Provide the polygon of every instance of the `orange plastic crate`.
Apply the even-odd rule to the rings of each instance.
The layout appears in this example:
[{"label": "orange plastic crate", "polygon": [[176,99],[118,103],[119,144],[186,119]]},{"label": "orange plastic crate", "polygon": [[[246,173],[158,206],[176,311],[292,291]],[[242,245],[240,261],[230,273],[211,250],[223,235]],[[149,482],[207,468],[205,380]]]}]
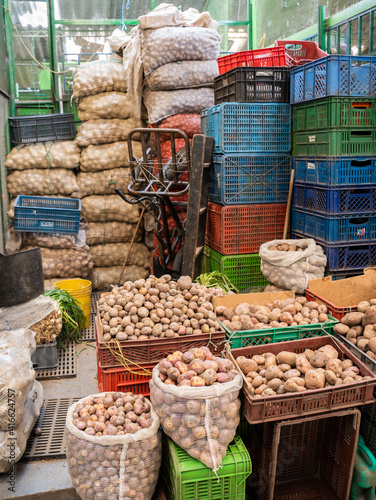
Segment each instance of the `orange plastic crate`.
[{"label": "orange plastic crate", "polygon": [[219,75],[220,75],[236,67],[263,67],[294,66],[294,60],[286,51],[284,47],[274,47],[270,48],[260,49],[238,52],[218,58]]},{"label": "orange plastic crate", "polygon": [[286,214],[286,204],[231,205],[223,206],[215,203],[209,202],[208,207],[208,213],[206,231],[206,245],[224,255],[254,253],[259,251],[260,245],[268,241],[282,238]]}]

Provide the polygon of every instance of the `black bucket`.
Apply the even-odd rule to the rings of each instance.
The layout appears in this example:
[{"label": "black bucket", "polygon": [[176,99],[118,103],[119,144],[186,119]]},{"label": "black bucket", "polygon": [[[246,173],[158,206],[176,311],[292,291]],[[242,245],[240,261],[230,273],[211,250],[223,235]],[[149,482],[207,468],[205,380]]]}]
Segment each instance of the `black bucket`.
[{"label": "black bucket", "polygon": [[29,301],[44,293],[44,282],[41,253],[40,248],[33,248],[20,252],[6,255],[0,254],[0,306],[5,307],[11,306]]}]

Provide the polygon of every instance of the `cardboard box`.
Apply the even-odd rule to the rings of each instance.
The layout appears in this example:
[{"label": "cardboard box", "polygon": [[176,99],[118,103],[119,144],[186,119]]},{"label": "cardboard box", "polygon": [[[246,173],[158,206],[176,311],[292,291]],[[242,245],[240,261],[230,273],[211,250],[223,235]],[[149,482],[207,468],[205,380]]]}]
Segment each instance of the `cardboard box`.
[{"label": "cardboard box", "polygon": [[224,296],[214,297],[214,307],[220,306],[235,307],[240,304],[246,303],[256,305],[265,305],[276,300],[285,300],[289,298],[295,298],[295,292],[291,291],[285,291],[281,292],[269,292],[241,294],[236,294],[228,295]]}]

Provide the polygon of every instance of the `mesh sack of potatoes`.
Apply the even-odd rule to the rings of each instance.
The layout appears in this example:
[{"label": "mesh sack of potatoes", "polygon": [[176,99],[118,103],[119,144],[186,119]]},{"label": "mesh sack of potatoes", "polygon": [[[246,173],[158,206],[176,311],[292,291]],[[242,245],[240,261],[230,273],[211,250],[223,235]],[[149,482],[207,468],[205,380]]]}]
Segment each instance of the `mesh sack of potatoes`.
[{"label": "mesh sack of potatoes", "polygon": [[[116,285],[119,281],[120,276],[122,271],[122,266],[117,267],[112,266],[110,267],[95,267],[93,273],[93,288],[97,290],[104,290],[108,289],[112,286]],[[126,280],[129,281],[135,281],[138,279],[145,279],[149,274],[149,270],[145,268],[134,265],[130,265],[125,267],[124,272],[122,277],[122,281]]]},{"label": "mesh sack of potatoes", "polygon": [[[80,168],[82,172],[93,172],[124,167],[129,167],[129,156],[128,143],[124,141],[119,141],[113,143],[97,145],[91,145],[83,149],[81,153]],[[142,158],[142,147],[140,142],[136,141],[132,141],[132,149],[133,155],[137,158]]]},{"label": "mesh sack of potatoes", "polygon": [[73,80],[73,97],[78,97],[97,94],[104,92],[110,92],[114,91],[121,92],[127,92],[127,74],[123,66],[121,57],[117,60],[99,61],[88,62],[82,65],[78,66],[74,73]]},{"label": "mesh sack of potatoes", "polygon": [[[157,483],[162,455],[160,422],[149,401],[143,396],[130,393],[102,393],[84,398],[75,403],[68,409],[65,432],[68,469],[74,487],[82,500],[93,500],[97,499],[112,500],[126,499],[151,500]],[[106,421],[88,419],[84,420],[84,415],[99,414]]]},{"label": "mesh sack of potatoes", "polygon": [[129,168],[118,168],[116,169],[106,170],[102,172],[90,172],[92,173],[80,172],[77,175],[77,182],[79,189],[78,197],[83,198],[92,195],[108,195],[115,194],[115,188],[119,188],[124,193],[128,192],[127,188],[131,180],[130,177]]},{"label": "mesh sack of potatoes", "polygon": [[153,91],[148,88],[144,89],[144,99],[145,105],[148,111],[149,123],[156,123],[170,116],[180,114],[195,114],[199,113],[204,109],[208,108],[214,105],[214,91],[212,88],[202,87],[204,88],[163,91]]},{"label": "mesh sack of potatoes", "polygon": [[85,217],[88,222],[98,222],[107,223],[107,221],[115,221],[133,223],[138,223],[140,213],[138,205],[132,205],[125,202],[117,195],[102,196],[96,195],[92,196],[88,196],[82,199],[81,204],[81,215]]},{"label": "mesh sack of potatoes", "polygon": [[[130,132],[135,128],[141,128],[145,126],[144,122],[133,118],[129,118],[124,120],[120,119],[104,119],[90,120],[81,124],[77,131],[76,141],[80,147],[85,147],[92,145],[111,143],[119,141],[126,141]],[[134,140],[139,140],[139,133],[132,136]]]},{"label": "mesh sack of potatoes", "polygon": [[[86,232],[86,241],[89,246],[98,244],[126,242],[131,240],[135,229],[136,225],[130,223],[114,221],[106,221],[105,223],[101,222],[90,222]],[[137,233],[135,241],[138,242],[142,240],[143,231],[141,227],[140,227]]]},{"label": "mesh sack of potatoes", "polygon": [[15,196],[21,194],[25,195],[54,196],[58,195],[65,196],[70,196],[75,193],[78,193],[79,190],[75,175],[72,171],[65,169],[55,169],[49,170],[33,169],[11,172],[7,177],[7,188],[10,195]]},{"label": "mesh sack of potatoes", "polygon": [[[103,245],[94,245],[90,247],[93,262],[96,267],[115,266],[122,266],[125,258],[128,253],[130,247],[130,243],[108,243]],[[127,261],[128,265],[134,265],[147,268],[150,268],[150,256],[149,251],[143,243],[134,243],[130,254]]]},{"label": "mesh sack of potatoes", "polygon": [[213,86],[214,78],[219,75],[217,59],[210,61],[178,61],[164,65],[154,70],[151,74],[146,77],[147,84],[151,90],[167,90],[182,89]]},{"label": "mesh sack of potatoes", "polygon": [[35,340],[37,345],[53,342],[60,333],[62,329],[62,313],[57,302],[54,310],[44,318],[33,325],[30,326],[30,329],[35,332]]},{"label": "mesh sack of potatoes", "polygon": [[75,247],[77,243],[74,235],[63,234],[59,234],[41,233],[33,232],[35,233],[24,233],[22,246],[35,246],[48,248],[61,249],[67,249]]},{"label": "mesh sack of potatoes", "polygon": [[[72,278],[77,277],[86,278],[90,276],[93,265],[89,247],[86,244],[85,246],[68,249],[60,249],[40,248],[42,257],[43,274],[45,279],[58,278]],[[29,246],[24,249],[30,248]]]},{"label": "mesh sack of potatoes", "polygon": [[312,239],[298,239],[296,240],[274,240],[261,245],[259,253],[261,260],[260,268],[263,274],[270,283],[280,288],[288,290],[292,290],[302,295],[308,286],[309,280],[313,280],[324,276],[325,269],[327,260],[322,248]]},{"label": "mesh sack of potatoes", "polygon": [[158,29],[143,30],[141,33],[142,61],[145,75],[149,75],[155,69],[166,64],[178,61],[204,61],[215,60],[219,56],[221,36],[212,28],[188,27],[163,27]]},{"label": "mesh sack of potatoes", "polygon": [[15,170],[61,168],[71,169],[79,167],[80,155],[80,149],[78,145],[75,141],[57,141],[55,142],[41,142],[19,145],[13,148],[7,156],[5,164],[8,168]]},{"label": "mesh sack of potatoes", "polygon": [[88,96],[80,98],[77,109],[79,118],[82,121],[92,120],[105,118],[106,119],[110,119],[114,118],[125,119],[129,118],[132,114],[132,108],[133,102],[126,93],[116,92],[107,92]]},{"label": "mesh sack of potatoes", "polygon": [[[220,468],[228,446],[233,439],[240,421],[240,410],[241,404],[238,396],[243,382],[241,375],[233,369],[232,363],[228,360],[216,357],[214,362],[212,352],[205,349],[193,349],[182,354],[182,363],[187,355],[190,369],[182,377],[186,376],[187,385],[177,385],[163,382],[160,376],[165,372],[178,370],[167,358],[159,363],[153,370],[152,380],[150,382],[150,397],[155,410],[159,417],[164,431],[174,442],[194,458],[198,459],[208,467],[216,471]],[[193,379],[199,379],[197,373],[204,373],[201,369],[207,361],[213,360],[208,365],[213,363],[223,369],[221,380],[229,380],[222,383],[216,382],[211,385],[197,386],[189,385]],[[190,371],[196,373],[189,382]],[[213,368],[204,371],[217,372]],[[232,372],[231,376],[223,371]]]}]

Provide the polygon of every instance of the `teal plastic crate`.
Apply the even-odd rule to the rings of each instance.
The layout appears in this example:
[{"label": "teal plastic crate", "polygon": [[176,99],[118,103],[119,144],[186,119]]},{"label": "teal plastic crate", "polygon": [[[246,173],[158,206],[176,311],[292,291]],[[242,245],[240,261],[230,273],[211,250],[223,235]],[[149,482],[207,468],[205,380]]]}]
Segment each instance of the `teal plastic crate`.
[{"label": "teal plastic crate", "polygon": [[222,322],[218,320],[226,332],[226,339],[232,349],[265,344],[269,344],[293,340],[296,340],[331,334],[333,333],[333,326],[340,321],[330,316],[328,316],[328,321],[324,323],[320,324],[299,325],[280,328],[274,328],[235,332],[231,332]]},{"label": "teal plastic crate", "polygon": [[226,275],[231,282],[240,292],[250,287],[263,286],[269,284],[260,269],[261,260],[259,254],[223,255],[205,245],[202,268],[202,272],[206,273],[214,271],[218,271]]},{"label": "teal plastic crate", "polygon": [[161,474],[163,488],[168,500],[245,500],[246,479],[252,473],[252,465],[250,456],[240,436],[236,435],[233,441],[228,448],[227,453],[222,462],[222,467],[215,473],[198,460],[193,458],[164,434]]}]

